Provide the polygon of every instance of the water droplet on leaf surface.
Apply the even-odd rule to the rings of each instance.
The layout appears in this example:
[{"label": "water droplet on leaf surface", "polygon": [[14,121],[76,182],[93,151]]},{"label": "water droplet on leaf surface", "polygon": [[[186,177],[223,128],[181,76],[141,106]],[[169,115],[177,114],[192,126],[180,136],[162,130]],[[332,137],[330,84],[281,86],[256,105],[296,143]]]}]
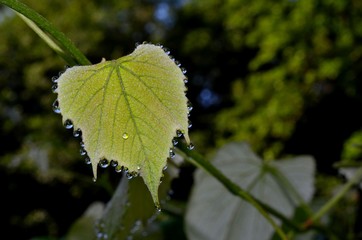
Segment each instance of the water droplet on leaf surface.
[{"label": "water droplet on leaf surface", "polygon": [[170,158],[174,158],[175,156],[175,154],[173,150],[171,149],[170,148],[169,153]]},{"label": "water droplet on leaf surface", "polygon": [[80,149],[80,154],[81,156],[85,156],[87,153],[85,149],[83,148]]},{"label": "water droplet on leaf surface", "polygon": [[120,173],[123,171],[123,166],[117,165],[115,168],[115,172]]},{"label": "water droplet on leaf surface", "polygon": [[82,133],[80,129],[78,129],[74,131],[73,134],[74,137],[79,137],[83,134]]},{"label": "water droplet on leaf surface", "polygon": [[188,100],[187,105],[188,110],[190,113],[193,109],[192,103],[189,101]]},{"label": "water droplet on leaf surface", "polygon": [[129,138],[129,135],[126,133],[125,132],[122,136],[123,139],[126,140]]},{"label": "water droplet on leaf surface", "polygon": [[58,81],[58,76],[53,76],[51,79],[51,80],[53,83],[57,83]]},{"label": "water droplet on leaf surface", "polygon": [[176,146],[178,143],[178,141],[175,137],[172,141],[173,146]]},{"label": "water droplet on leaf surface", "polygon": [[190,150],[193,150],[194,148],[194,144],[192,143],[190,143],[187,148]]},{"label": "water droplet on leaf surface", "polygon": [[89,157],[86,157],[85,159],[85,163],[88,165],[92,164],[91,163],[91,161]]},{"label": "water droplet on leaf surface", "polygon": [[183,136],[183,132],[181,130],[177,130],[176,133],[177,137],[182,137]]},{"label": "water droplet on leaf surface", "polygon": [[55,93],[56,93],[58,88],[58,84],[56,83],[55,82],[52,86],[52,92]]},{"label": "water droplet on leaf surface", "polygon": [[110,165],[113,167],[117,167],[118,166],[118,162],[114,160],[111,160]]},{"label": "water droplet on leaf surface", "polygon": [[109,165],[109,161],[106,159],[101,159],[99,162],[99,166],[103,168],[107,168]]},{"label": "water droplet on leaf surface", "polygon": [[66,129],[69,129],[73,128],[73,124],[71,120],[69,119],[67,119],[66,121],[65,119],[64,126]]},{"label": "water droplet on leaf surface", "polygon": [[59,105],[59,102],[57,98],[52,105],[52,106],[54,113],[60,114],[61,112]]}]

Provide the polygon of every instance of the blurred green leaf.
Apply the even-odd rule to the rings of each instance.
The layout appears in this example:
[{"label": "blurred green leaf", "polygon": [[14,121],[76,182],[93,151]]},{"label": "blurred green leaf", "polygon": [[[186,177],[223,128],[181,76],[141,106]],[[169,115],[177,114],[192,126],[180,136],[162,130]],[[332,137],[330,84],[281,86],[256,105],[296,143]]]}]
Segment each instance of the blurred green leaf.
[{"label": "blurred green leaf", "polygon": [[[303,156],[281,161],[267,162],[263,162],[259,157],[254,154],[246,143],[230,143],[219,150],[216,155],[212,160],[213,164],[217,167],[234,182],[238,184],[241,188],[246,189],[255,197],[259,200],[269,205],[289,217],[293,215],[295,208],[311,200],[314,190],[314,176],[315,166],[313,158],[307,156]],[[225,188],[211,176],[201,170],[197,170],[195,177],[195,184],[193,188],[186,215],[186,231],[189,239],[216,239],[225,240],[237,239],[256,240],[269,239],[273,233],[273,228],[258,211],[246,202],[230,194],[226,188]]]}]

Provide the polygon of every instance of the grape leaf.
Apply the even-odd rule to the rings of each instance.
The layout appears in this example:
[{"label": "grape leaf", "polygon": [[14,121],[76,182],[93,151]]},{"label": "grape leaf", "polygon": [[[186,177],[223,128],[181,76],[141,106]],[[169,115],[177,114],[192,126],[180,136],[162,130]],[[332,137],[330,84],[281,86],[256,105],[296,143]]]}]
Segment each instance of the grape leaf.
[{"label": "grape leaf", "polygon": [[[288,217],[292,216],[295,208],[311,200],[314,190],[314,173],[315,167],[314,158],[307,156],[301,156],[285,160],[269,162],[264,162],[256,155],[252,151],[248,145],[244,143],[230,143],[221,148],[212,160],[214,165],[229,178],[236,183],[242,188],[246,190],[259,200],[271,206]],[[273,228],[257,210],[248,203],[233,195],[222,185],[214,178],[202,170],[198,169],[195,175],[195,181],[189,202],[186,214],[186,232],[189,239],[195,239],[199,240],[208,239],[231,240],[236,239],[259,240],[270,239],[273,233]],[[286,183],[287,180],[290,184]]]},{"label": "grape leaf", "polygon": [[183,71],[179,67],[160,46],[149,44],[140,44],[132,53],[117,60],[102,62],[98,64],[87,66],[77,66],[67,69],[59,78],[57,82],[58,86],[55,91],[58,95],[57,106],[63,117],[63,121],[68,129],[74,126],[74,131],[81,130],[84,149],[91,160],[94,176],[97,176],[97,163],[107,166],[110,160],[117,161],[118,167],[122,166],[134,175],[141,175],[151,194],[155,204],[159,205],[157,192],[163,168],[173,146],[172,141],[178,131],[182,132],[187,143],[190,143],[188,132],[188,101],[185,95],[186,88],[184,83],[185,77]]}]

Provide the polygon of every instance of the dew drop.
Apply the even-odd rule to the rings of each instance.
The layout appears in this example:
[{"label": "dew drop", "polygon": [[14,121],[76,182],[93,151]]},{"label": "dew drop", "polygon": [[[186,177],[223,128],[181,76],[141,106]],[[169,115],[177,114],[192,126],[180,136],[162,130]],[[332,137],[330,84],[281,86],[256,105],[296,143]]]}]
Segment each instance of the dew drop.
[{"label": "dew drop", "polygon": [[175,156],[175,154],[173,150],[171,149],[170,148],[169,153],[170,158],[174,158]]},{"label": "dew drop", "polygon": [[123,166],[117,165],[115,168],[115,172],[120,173],[123,171]]},{"label": "dew drop", "polygon": [[52,86],[52,92],[55,93],[56,93],[58,88],[58,84],[56,83],[55,82]]},{"label": "dew drop", "polygon": [[60,114],[61,112],[59,105],[59,102],[57,98],[52,105],[52,106],[54,113]]},{"label": "dew drop", "polygon": [[177,130],[176,133],[177,137],[182,137],[183,136],[183,132],[181,130]]},{"label": "dew drop", "polygon": [[111,160],[110,165],[113,167],[117,167],[118,166],[118,162],[114,160]]},{"label": "dew drop", "polygon": [[175,137],[172,141],[173,146],[176,146],[178,143],[178,141]]},{"label": "dew drop", "polygon": [[176,60],[174,61],[177,66],[180,67],[181,67],[181,63],[178,61]]},{"label": "dew drop", "polygon": [[73,132],[73,136],[76,137],[81,137],[82,133],[80,129],[79,128]]},{"label": "dew drop", "polygon": [[107,168],[109,165],[109,161],[106,159],[101,159],[99,162],[99,166],[102,168]]},{"label": "dew drop", "polygon": [[185,68],[181,68],[182,73],[185,74],[187,73],[187,70]]},{"label": "dew drop", "polygon": [[53,76],[51,79],[51,80],[53,83],[57,83],[58,81],[58,76]]},{"label": "dew drop", "polygon": [[184,81],[185,84],[188,83],[188,78],[186,76],[183,81]]},{"label": "dew drop", "polygon": [[137,166],[137,170],[140,171],[141,169],[141,167],[139,166]]},{"label": "dew drop", "polygon": [[164,52],[168,55],[170,54],[170,50],[168,48],[164,47],[163,48]]},{"label": "dew drop", "polygon": [[85,149],[83,148],[80,149],[80,154],[81,156],[85,156],[87,153]]},{"label": "dew drop", "polygon": [[166,164],[163,168],[163,171],[167,170],[168,166]]},{"label": "dew drop", "polygon": [[190,143],[187,148],[190,150],[193,150],[195,146],[194,145],[193,143]]},{"label": "dew drop", "polygon": [[96,182],[98,180],[94,177],[92,178],[93,182]]},{"label": "dew drop", "polygon": [[128,172],[126,174],[127,179],[130,180],[134,177],[133,174],[132,174]]},{"label": "dew drop", "polygon": [[85,145],[83,141],[80,141],[80,147],[83,148],[85,147]]},{"label": "dew drop", "polygon": [[64,126],[66,129],[69,129],[73,128],[73,124],[71,120],[69,119],[67,119],[66,121],[65,119]]},{"label": "dew drop", "polygon": [[192,123],[189,119],[188,124],[188,128],[191,128],[192,127]]},{"label": "dew drop", "polygon": [[187,103],[187,108],[190,113],[193,109],[192,103],[189,101]]},{"label": "dew drop", "polygon": [[156,204],[155,207],[157,212],[161,212],[161,206],[158,204]]},{"label": "dew drop", "polygon": [[88,157],[85,158],[85,163],[88,165],[92,164],[91,163],[91,159]]},{"label": "dew drop", "polygon": [[129,135],[126,133],[125,132],[122,136],[123,139],[126,140],[129,138]]}]

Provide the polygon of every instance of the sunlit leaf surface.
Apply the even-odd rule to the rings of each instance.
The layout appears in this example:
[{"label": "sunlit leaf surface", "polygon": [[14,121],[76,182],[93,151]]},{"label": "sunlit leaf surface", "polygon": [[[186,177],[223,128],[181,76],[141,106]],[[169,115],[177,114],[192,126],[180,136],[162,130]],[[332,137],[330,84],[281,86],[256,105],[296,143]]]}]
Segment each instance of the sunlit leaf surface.
[{"label": "sunlit leaf surface", "polygon": [[177,130],[182,133],[189,144],[188,127],[188,103],[185,94],[186,89],[184,81],[185,77],[183,72],[161,47],[150,44],[142,44],[137,47],[133,53],[114,61],[107,61],[89,66],[78,66],[70,68],[58,78],[58,97],[57,107],[63,116],[63,121],[68,129],[73,127],[74,131],[81,130],[84,150],[91,160],[95,177],[96,177],[98,163],[105,168],[111,160],[118,163],[116,170],[125,170],[132,175],[141,175],[151,193],[154,202],[158,205],[158,199],[157,192],[163,168],[166,164],[166,160],[170,155],[170,149]]},{"label": "sunlit leaf surface", "polygon": [[[314,161],[311,157],[305,156],[298,157],[291,159],[266,163],[253,153],[248,145],[244,143],[231,143],[219,150],[213,160],[213,164],[217,167],[228,177],[242,188],[250,192],[254,197],[278,210],[286,216],[291,217],[296,207],[310,200],[314,191],[314,174],[315,166]],[[186,215],[186,231],[189,239],[205,240],[207,239],[230,240],[244,239],[247,240],[265,240],[270,239],[273,233],[273,228],[257,210],[248,203],[233,195],[213,177],[201,170],[197,170],[195,177],[195,183],[193,188]],[[295,192],[283,181],[284,177],[294,188]]]}]

